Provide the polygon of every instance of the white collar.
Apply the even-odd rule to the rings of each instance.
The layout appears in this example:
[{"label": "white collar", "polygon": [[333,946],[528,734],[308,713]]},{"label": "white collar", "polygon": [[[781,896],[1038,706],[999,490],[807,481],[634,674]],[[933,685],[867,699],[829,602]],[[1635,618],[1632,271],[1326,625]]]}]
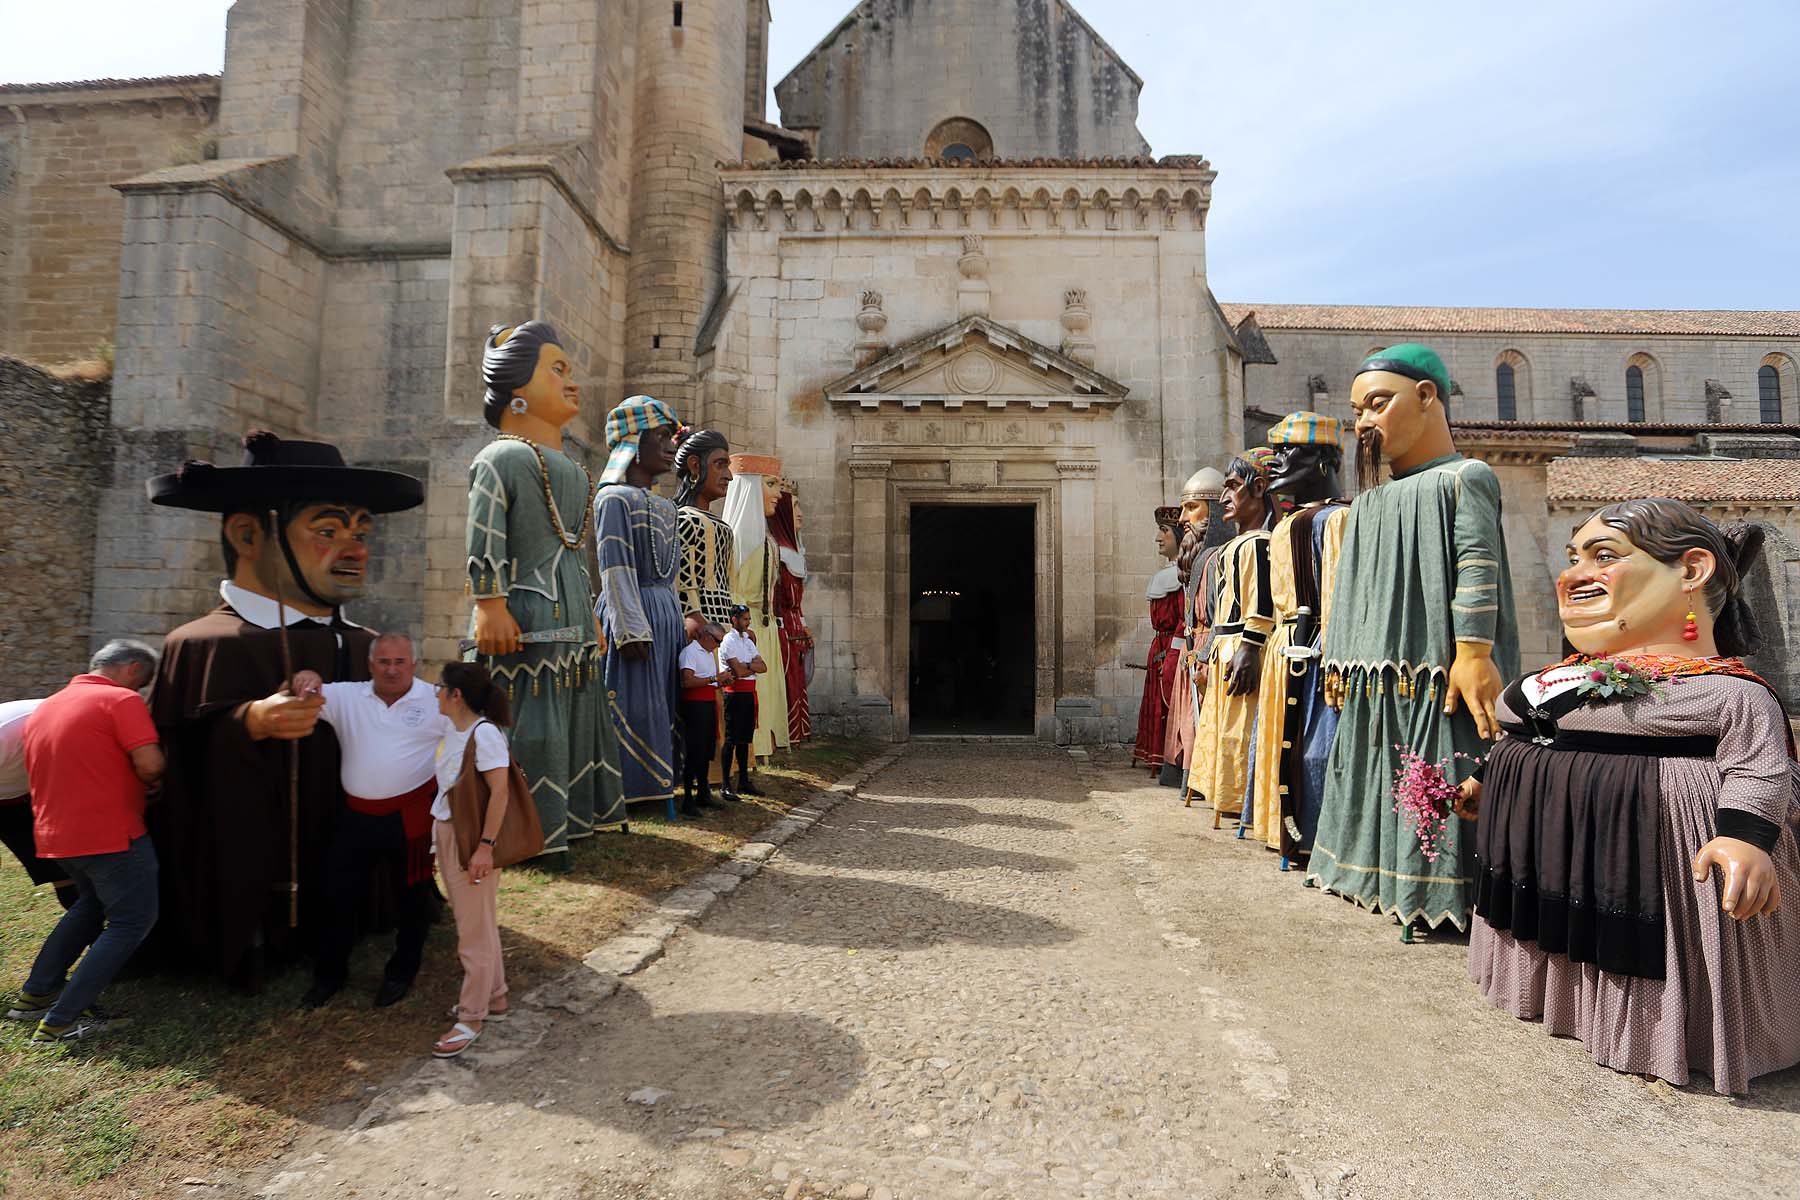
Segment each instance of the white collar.
[{"label": "white collar", "polygon": [[1147,587],[1146,599],[1153,601],[1180,589],[1179,570],[1175,563],[1168,563],[1153,575]]},{"label": "white collar", "polygon": [[[240,587],[229,580],[221,580],[219,591],[222,601],[246,621],[263,629],[276,629],[280,624],[280,609],[274,600]],[[288,627],[306,619],[328,621],[330,618],[314,618],[289,606],[286,612]],[[355,628],[354,624],[343,618],[340,610],[338,616],[343,624]]]}]

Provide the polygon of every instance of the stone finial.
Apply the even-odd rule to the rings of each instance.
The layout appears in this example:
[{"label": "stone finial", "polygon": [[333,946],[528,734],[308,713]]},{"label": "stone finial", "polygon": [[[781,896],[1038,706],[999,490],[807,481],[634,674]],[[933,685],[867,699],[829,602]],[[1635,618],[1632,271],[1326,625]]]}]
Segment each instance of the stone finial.
[{"label": "stone finial", "polygon": [[1087,294],[1085,289],[1077,287],[1065,290],[1065,306],[1061,318],[1061,323],[1067,334],[1061,345],[1061,352],[1071,359],[1089,367],[1094,366],[1096,359],[1096,345],[1089,332],[1091,325],[1091,313],[1087,305]]},{"label": "stone finial", "polygon": [[1732,395],[1718,380],[1706,379],[1704,385],[1706,421],[1711,424],[1720,424],[1729,423],[1732,401]]},{"label": "stone finial", "polygon": [[1588,400],[1597,398],[1597,393],[1587,382],[1583,376],[1573,376],[1570,380],[1570,395],[1572,419],[1578,423],[1587,420],[1585,414]]},{"label": "stone finial", "polygon": [[889,347],[882,335],[888,320],[883,308],[883,296],[878,290],[870,289],[863,292],[861,296],[862,307],[854,319],[861,334],[855,344],[855,365],[859,368],[866,366],[880,358]]},{"label": "stone finial", "polygon": [[966,234],[961,239],[962,251],[958,259],[958,269],[961,277],[958,288],[959,316],[988,315],[990,310],[991,292],[987,278],[989,266],[982,236],[978,234]]}]

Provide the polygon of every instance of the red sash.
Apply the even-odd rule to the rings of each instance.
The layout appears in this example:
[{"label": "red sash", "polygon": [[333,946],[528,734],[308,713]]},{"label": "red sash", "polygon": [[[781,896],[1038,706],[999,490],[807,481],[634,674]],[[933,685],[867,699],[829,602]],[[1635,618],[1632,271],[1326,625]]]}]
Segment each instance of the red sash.
[{"label": "red sash", "polygon": [[715,689],[710,686],[684,688],[681,693],[681,699],[685,701],[707,702],[713,700],[717,694]]},{"label": "red sash", "polygon": [[350,809],[361,814],[377,817],[391,815],[397,812],[401,815],[406,842],[406,883],[412,885],[427,882],[432,875],[431,839],[432,825],[431,808],[437,794],[437,783],[434,776],[409,792],[382,799],[368,799],[345,794],[345,800]]}]

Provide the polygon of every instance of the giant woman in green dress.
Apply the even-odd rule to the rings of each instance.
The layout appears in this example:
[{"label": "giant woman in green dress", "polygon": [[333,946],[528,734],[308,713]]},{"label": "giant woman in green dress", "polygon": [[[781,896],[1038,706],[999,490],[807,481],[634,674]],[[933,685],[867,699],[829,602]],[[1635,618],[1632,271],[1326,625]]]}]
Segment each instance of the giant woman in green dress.
[{"label": "giant woman in green dress", "polygon": [[593,486],[587,470],[563,449],[563,427],[580,413],[572,362],[547,322],[533,321],[491,329],[483,351],[484,417],[500,434],[472,460],[466,533],[468,583],[475,606],[471,625],[477,651],[497,682],[508,687],[514,715],[512,750],[530,785],[545,834],[545,855],[566,870],[568,843],[624,818],[617,744],[607,711],[594,593],[587,566]]},{"label": "giant woman in green dress", "polygon": [[[1504,682],[1520,670],[1512,587],[1502,531],[1500,483],[1489,465],[1457,454],[1444,410],[1450,378],[1438,354],[1423,345],[1405,344],[1379,351],[1363,362],[1352,385],[1360,488],[1347,517],[1324,647],[1325,699],[1342,713],[1326,767],[1323,801],[1307,880],[1399,920],[1408,941],[1414,921],[1468,928],[1474,870],[1474,823],[1452,816],[1436,860],[1427,860],[1406,815],[1395,812],[1392,791],[1402,747],[1446,768],[1453,782],[1469,773],[1498,731],[1494,708]],[[1392,478],[1376,484],[1385,458]]]}]

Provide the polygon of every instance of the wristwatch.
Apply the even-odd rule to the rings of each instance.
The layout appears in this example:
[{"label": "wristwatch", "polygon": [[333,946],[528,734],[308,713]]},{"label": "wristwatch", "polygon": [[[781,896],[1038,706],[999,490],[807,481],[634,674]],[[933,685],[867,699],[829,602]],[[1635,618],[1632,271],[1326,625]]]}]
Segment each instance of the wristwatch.
[{"label": "wristwatch", "polygon": [[487,837],[479,838],[480,844],[492,847],[496,844],[495,839]]}]

